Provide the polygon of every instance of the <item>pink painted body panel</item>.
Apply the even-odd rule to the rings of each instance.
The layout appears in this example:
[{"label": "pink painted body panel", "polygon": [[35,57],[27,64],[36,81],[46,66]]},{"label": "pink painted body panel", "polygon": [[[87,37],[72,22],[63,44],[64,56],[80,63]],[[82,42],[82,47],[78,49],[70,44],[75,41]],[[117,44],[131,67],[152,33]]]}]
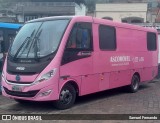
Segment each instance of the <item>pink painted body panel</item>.
[{"label": "pink painted body panel", "polygon": [[[138,72],[140,76],[141,81],[145,81],[152,80],[157,74],[158,68],[157,70],[158,64],[158,50],[148,52],[146,44],[146,33],[147,31],[158,33],[154,30],[132,25],[119,23],[106,20],[89,17],[81,17],[73,17],[70,22],[63,36],[57,52],[54,58],[46,68],[39,74],[28,76],[21,75],[22,82],[33,82],[39,77],[53,69],[57,69],[55,75],[50,79],[44,82],[29,86],[22,86],[22,92],[25,92],[33,90],[40,90],[36,96],[32,98],[11,96],[7,94],[3,91],[3,95],[11,98],[15,98],[19,99],[39,101],[54,100],[59,100],[59,94],[62,88],[67,82],[71,81],[76,83],[78,87],[79,92],[79,96],[109,89],[123,86],[131,84],[131,79],[134,73]],[[63,65],[61,65],[61,62],[66,44],[71,31],[73,27],[76,22],[88,22],[92,23],[93,45],[93,50],[90,56],[85,58],[73,61]],[[117,47],[115,51],[104,51],[100,50],[99,45],[99,24],[114,26],[116,29],[116,33]],[[3,73],[8,81],[15,81],[15,75],[7,74],[6,67],[7,64],[6,61],[3,69]],[[43,92],[48,90],[52,90],[51,94],[47,96],[41,97],[38,95]],[[8,84],[2,79],[2,86],[10,90],[12,89],[12,85]],[[116,61],[116,59],[126,59],[121,61]],[[67,79],[62,77],[67,76]]]}]

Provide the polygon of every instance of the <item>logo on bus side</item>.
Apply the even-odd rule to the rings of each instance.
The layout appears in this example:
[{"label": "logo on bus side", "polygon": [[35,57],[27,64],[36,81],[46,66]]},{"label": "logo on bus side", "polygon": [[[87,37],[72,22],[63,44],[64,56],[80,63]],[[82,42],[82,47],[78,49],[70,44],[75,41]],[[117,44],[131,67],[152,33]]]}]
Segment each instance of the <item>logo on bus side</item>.
[{"label": "logo on bus side", "polygon": [[130,63],[131,62],[136,63],[140,62],[144,62],[144,57],[140,57],[134,56],[135,57],[127,56],[111,56],[110,59],[111,64],[112,62],[112,66],[120,66],[129,65]]},{"label": "logo on bus side", "polygon": [[111,56],[110,61],[111,62],[130,62],[131,60],[130,56]]}]

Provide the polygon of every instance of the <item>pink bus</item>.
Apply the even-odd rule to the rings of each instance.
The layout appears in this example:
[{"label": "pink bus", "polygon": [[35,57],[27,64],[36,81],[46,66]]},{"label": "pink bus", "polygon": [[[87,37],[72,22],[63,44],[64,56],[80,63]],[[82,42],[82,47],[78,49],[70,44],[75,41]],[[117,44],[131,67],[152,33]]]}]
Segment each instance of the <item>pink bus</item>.
[{"label": "pink bus", "polygon": [[53,101],[56,108],[63,109],[70,108],[74,103],[77,96],[81,96],[101,91],[128,85],[128,89],[132,92],[136,92],[138,90],[140,82],[148,81],[153,79],[156,77],[158,70],[158,55],[157,34],[156,30],[128,24],[115,22],[108,20],[83,16],[73,17],[62,17],[50,17],[33,20],[27,23],[21,28],[9,50],[4,66],[2,74],[2,92],[4,96],[15,99],[18,102],[22,103],[26,101]]}]

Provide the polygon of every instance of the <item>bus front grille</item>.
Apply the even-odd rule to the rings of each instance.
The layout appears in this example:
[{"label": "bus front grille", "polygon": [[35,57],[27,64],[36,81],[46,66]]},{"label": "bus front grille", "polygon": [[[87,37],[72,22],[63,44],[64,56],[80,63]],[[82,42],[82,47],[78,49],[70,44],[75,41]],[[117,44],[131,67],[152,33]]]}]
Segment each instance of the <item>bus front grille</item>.
[{"label": "bus front grille", "polygon": [[8,95],[22,97],[34,97],[39,91],[40,90],[36,90],[25,92],[21,92],[8,90],[7,88],[3,87],[5,91]]},{"label": "bus front grille", "polygon": [[20,82],[16,81],[6,80],[10,83],[17,84],[32,84],[34,82]]}]

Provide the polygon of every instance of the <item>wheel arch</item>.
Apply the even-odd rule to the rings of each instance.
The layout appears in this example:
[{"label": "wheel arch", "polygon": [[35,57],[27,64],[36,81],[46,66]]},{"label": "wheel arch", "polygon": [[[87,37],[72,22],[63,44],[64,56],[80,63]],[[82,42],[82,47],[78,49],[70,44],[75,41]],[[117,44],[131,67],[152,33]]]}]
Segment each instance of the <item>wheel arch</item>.
[{"label": "wheel arch", "polygon": [[75,89],[76,91],[76,95],[79,96],[79,90],[80,90],[78,85],[74,80],[70,80],[66,82],[65,82],[60,89],[60,92],[64,86],[68,84],[72,85]]},{"label": "wheel arch", "polygon": [[[128,91],[132,93],[134,93],[138,91],[140,82],[140,76],[139,72],[134,72],[132,75],[131,81],[130,85],[126,86],[128,87]],[[138,81],[137,79],[138,77]],[[136,76],[136,77],[135,78],[135,76]]]},{"label": "wheel arch", "polygon": [[140,73],[139,72],[135,72],[132,76],[137,75],[139,77],[139,81],[141,81]]}]

